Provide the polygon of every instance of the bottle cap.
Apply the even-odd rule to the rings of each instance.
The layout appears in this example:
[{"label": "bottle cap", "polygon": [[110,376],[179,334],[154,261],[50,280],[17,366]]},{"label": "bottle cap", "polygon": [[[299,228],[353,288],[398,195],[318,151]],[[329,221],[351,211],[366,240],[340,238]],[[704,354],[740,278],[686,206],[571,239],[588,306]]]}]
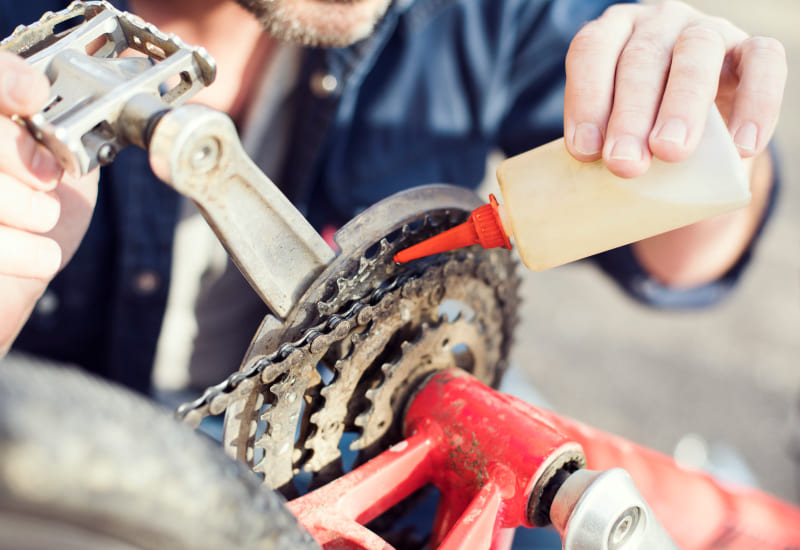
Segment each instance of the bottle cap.
[{"label": "bottle cap", "polygon": [[403,250],[397,253],[394,257],[395,262],[403,263],[434,254],[475,244],[479,244],[485,248],[503,247],[508,249],[512,249],[510,241],[504,230],[498,209],[498,203],[494,195],[490,194],[490,202],[474,210],[467,221],[444,232]]}]

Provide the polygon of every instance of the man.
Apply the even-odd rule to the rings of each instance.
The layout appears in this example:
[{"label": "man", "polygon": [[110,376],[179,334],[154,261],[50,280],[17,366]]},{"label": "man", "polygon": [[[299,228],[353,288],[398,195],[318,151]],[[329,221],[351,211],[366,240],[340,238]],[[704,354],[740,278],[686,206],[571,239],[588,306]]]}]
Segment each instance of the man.
[{"label": "man", "polygon": [[[317,226],[339,224],[376,200],[411,185],[444,181],[476,187],[482,175],[486,153],[498,148],[510,156],[564,134],[569,152],[581,162],[603,158],[610,170],[626,178],[646,172],[653,156],[675,162],[691,153],[700,137],[709,107],[716,101],[752,177],[753,202],[747,209],[599,256],[596,262],[636,296],[656,304],[696,305],[706,302],[737,279],[770,200],[772,169],[765,151],[778,118],[787,65],[781,44],[769,38],[752,38],[729,23],[700,13],[677,1],[645,6],[597,0],[240,0],[131,0],[116,3],[191,43],[205,46],[219,63],[218,79],[196,99],[230,114],[243,131],[249,152]],[[181,361],[162,359],[161,364],[208,362],[233,370],[264,309],[225,262],[210,250],[188,275],[177,273],[191,261],[172,242],[194,242],[191,231],[182,239],[179,219],[191,220],[169,188],[153,183],[143,151],[127,151],[99,177],[110,183],[98,185],[98,173],[74,180],[63,174],[54,157],[8,118],[12,113],[30,114],[44,106],[49,83],[11,55],[0,55],[0,300],[0,353],[15,348],[84,366],[143,391],[149,389],[154,356],[181,357]],[[1,1],[0,18],[4,34],[66,4],[58,0]],[[188,379],[165,374],[166,385],[205,384],[215,377]],[[175,287],[194,289],[181,299]],[[183,338],[176,352],[169,344]],[[227,306],[229,318],[216,313]]]},{"label": "man", "polygon": [[[751,38],[728,23],[701,14],[676,1],[654,6],[623,4],[607,9],[611,0],[241,0],[134,0],[116,4],[193,43],[205,46],[219,63],[218,80],[196,99],[230,114],[240,127],[249,152],[317,226],[336,225],[388,194],[414,185],[445,181],[475,187],[483,176],[486,153],[498,148],[510,156],[564,134],[570,153],[582,162],[603,158],[610,170],[624,177],[644,173],[653,156],[672,162],[687,156],[698,143],[709,107],[716,102],[752,175],[753,202],[748,209],[601,255],[596,262],[635,296],[656,305],[700,305],[710,302],[736,280],[769,204],[772,174],[766,148],[777,119],[787,67],[781,45],[767,38]],[[234,370],[264,310],[206,232],[201,219],[149,173],[145,152],[130,149],[102,173],[75,180],[63,176],[53,157],[7,117],[38,111],[47,99],[47,81],[12,56],[0,55],[0,309],[0,353],[9,349],[21,329],[14,348],[83,366],[145,392],[150,389],[154,360],[156,385],[163,388],[200,387],[220,380],[218,369]],[[17,24],[33,22],[44,11],[64,8],[61,0],[0,1],[0,31],[7,35]]]}]

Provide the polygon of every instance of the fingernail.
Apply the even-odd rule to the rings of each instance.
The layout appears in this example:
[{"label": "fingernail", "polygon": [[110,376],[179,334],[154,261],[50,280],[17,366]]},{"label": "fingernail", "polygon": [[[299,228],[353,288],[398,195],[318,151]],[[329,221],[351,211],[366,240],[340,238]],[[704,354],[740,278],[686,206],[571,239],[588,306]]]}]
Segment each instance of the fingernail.
[{"label": "fingernail", "polygon": [[576,128],[573,143],[576,151],[584,155],[595,155],[601,151],[603,144],[603,137],[598,127],[589,123],[580,123]]},{"label": "fingernail", "polygon": [[735,145],[741,150],[751,152],[756,150],[758,135],[758,128],[753,122],[746,122],[735,132],[734,141]]},{"label": "fingernail", "polygon": [[630,135],[624,135],[617,139],[612,148],[609,158],[614,160],[635,161],[641,161],[643,154],[642,147],[639,140]]},{"label": "fingernail", "polygon": [[53,154],[43,147],[37,145],[32,161],[31,169],[34,175],[44,182],[52,182],[60,179],[62,172],[62,168]]},{"label": "fingernail", "polygon": [[49,231],[56,225],[60,216],[60,204],[58,200],[44,193],[39,193],[32,194],[31,203],[31,219],[38,220],[41,231]]},{"label": "fingernail", "polygon": [[51,277],[57,273],[61,264],[61,250],[59,245],[54,241],[50,239],[45,239],[37,248],[36,255],[40,276],[45,277]]},{"label": "fingernail", "polygon": [[657,133],[657,139],[681,145],[686,143],[688,132],[686,125],[682,120],[675,118],[671,118],[664,123]]},{"label": "fingernail", "polygon": [[31,89],[35,84],[36,75],[20,70],[8,70],[2,77],[2,89],[4,96],[13,103],[12,108],[24,108],[29,102],[31,95]]}]

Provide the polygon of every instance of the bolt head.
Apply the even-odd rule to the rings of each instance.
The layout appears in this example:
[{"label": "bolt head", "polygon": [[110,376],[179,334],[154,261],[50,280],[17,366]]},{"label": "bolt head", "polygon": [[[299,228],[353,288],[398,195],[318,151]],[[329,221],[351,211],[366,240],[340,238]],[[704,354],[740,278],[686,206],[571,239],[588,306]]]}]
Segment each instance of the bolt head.
[{"label": "bolt head", "polygon": [[99,148],[97,153],[97,157],[99,164],[103,165],[107,165],[112,163],[115,159],[117,153],[113,145],[106,143]]},{"label": "bolt head", "polygon": [[216,167],[218,164],[221,153],[221,147],[219,141],[215,138],[210,136],[200,139],[191,150],[190,156],[189,160],[192,168],[195,172],[202,173],[208,172]]},{"label": "bolt head", "polygon": [[613,550],[621,547],[629,540],[636,530],[642,515],[640,508],[634,506],[623,512],[612,527],[608,542],[608,546],[609,550]]}]

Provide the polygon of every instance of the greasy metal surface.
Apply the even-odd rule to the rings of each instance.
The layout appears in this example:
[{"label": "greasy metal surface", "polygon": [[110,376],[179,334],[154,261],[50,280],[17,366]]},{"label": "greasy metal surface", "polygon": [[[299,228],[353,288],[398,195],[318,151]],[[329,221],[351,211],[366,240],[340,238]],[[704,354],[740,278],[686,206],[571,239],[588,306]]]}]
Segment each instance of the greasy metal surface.
[{"label": "greasy metal surface", "polygon": [[227,115],[204,106],[192,104],[175,108],[162,116],[153,130],[149,146],[151,168],[158,177],[194,201],[248,282],[277,316],[285,317],[309,285],[334,257],[334,252],[293,205],[247,155],[242,146],[233,122]]},{"label": "greasy metal surface", "polygon": [[[357,246],[343,251],[310,288],[280,329],[272,320],[265,321],[243,365],[246,389],[216,388],[204,403],[187,404],[182,411],[196,417],[211,411],[211,403],[218,399],[227,409],[224,443],[229,453],[248,462],[265,476],[266,484],[292,492],[292,479],[301,468],[314,472],[314,485],[342,474],[339,442],[348,433],[354,449],[362,451],[360,459],[374,455],[399,436],[396,423],[411,385],[423,374],[461,361],[490,384],[499,380],[516,316],[516,276],[509,251],[466,250],[399,267],[390,259],[397,250],[463,220],[478,199],[473,194],[446,185],[406,192],[362,214],[338,234],[337,242]],[[456,313],[440,311],[442,303],[457,304]],[[461,201],[462,209],[437,209],[437,202],[450,207]],[[317,370],[317,363],[325,364],[326,377],[324,383]],[[356,229],[362,233],[362,242],[353,238]]]},{"label": "greasy metal surface", "polygon": [[550,524],[551,520],[550,513],[555,492],[559,488],[553,485],[561,480],[562,476],[586,467],[586,459],[581,448],[577,444],[563,447],[560,452],[554,453],[539,469],[535,475],[536,481],[531,492],[527,509],[528,521],[534,526],[545,526]]},{"label": "greasy metal surface", "polygon": [[[35,68],[47,75],[51,82],[50,101],[41,112],[24,121],[35,137],[51,149],[65,169],[72,174],[86,173],[99,164],[108,164],[123,147],[133,143],[144,147],[142,132],[150,117],[158,112],[180,104],[214,80],[216,64],[203,48],[190,47],[174,35],[168,35],[134,15],[118,10],[106,1],[74,2],[65,10],[45,14],[37,23],[20,27],[0,44],[2,48],[20,55]],[[130,102],[148,106],[144,111],[138,107],[134,121],[126,120],[125,109]],[[138,57],[118,58],[126,50],[138,51]]]}]

